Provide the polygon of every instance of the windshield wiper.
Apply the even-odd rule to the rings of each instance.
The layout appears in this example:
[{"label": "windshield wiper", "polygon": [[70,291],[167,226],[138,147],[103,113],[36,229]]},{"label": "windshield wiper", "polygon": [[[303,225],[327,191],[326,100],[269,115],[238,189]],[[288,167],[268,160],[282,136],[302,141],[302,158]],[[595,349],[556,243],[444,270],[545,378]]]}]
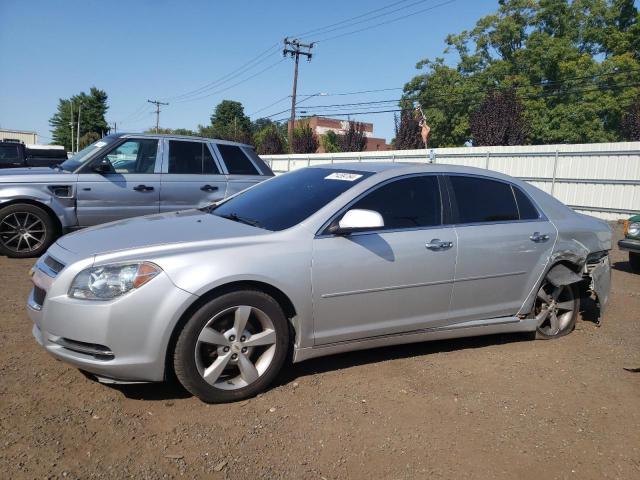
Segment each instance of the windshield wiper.
[{"label": "windshield wiper", "polygon": [[219,215],[219,216],[223,218],[227,219],[252,226],[259,228],[263,228],[261,224],[257,221],[252,219],[240,216],[235,213],[229,213],[231,214]]}]

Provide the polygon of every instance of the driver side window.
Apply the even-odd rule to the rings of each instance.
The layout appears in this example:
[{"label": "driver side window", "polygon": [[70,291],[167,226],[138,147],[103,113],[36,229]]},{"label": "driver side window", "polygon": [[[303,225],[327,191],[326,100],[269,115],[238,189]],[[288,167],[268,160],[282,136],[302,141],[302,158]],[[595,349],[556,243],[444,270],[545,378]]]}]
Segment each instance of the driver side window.
[{"label": "driver side window", "polygon": [[102,157],[102,161],[107,160],[112,166],[113,172],[122,174],[133,173],[153,173],[155,168],[158,141],[154,139],[132,139],[126,141]]},{"label": "driver side window", "polygon": [[349,209],[359,209],[372,210],[381,214],[384,220],[384,230],[429,227],[440,225],[442,221],[442,210],[439,187],[437,177],[433,175],[424,175],[404,178],[392,181],[374,190],[353,204]]}]

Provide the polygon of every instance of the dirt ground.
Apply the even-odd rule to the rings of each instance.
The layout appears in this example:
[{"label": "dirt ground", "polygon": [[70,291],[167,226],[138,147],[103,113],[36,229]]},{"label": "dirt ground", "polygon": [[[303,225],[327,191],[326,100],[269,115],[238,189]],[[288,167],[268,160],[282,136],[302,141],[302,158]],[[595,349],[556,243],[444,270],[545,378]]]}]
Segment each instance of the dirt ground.
[{"label": "dirt ground", "polygon": [[399,346],[312,360],[290,367],[271,390],[249,401],[226,405],[205,405],[176,386],[163,384],[111,387],[92,382],[75,369],[51,358],[34,342],[24,305],[30,288],[27,272],[34,260],[0,259],[2,273],[0,311],[0,478],[294,478],[299,479],[374,478],[623,479],[640,478],[640,374],[627,371],[622,367],[640,367],[640,275],[630,273],[626,254],[616,250],[611,253],[614,267],[611,301],[602,326],[598,329],[587,311],[572,334],[556,341],[531,341],[521,336],[498,336]]}]

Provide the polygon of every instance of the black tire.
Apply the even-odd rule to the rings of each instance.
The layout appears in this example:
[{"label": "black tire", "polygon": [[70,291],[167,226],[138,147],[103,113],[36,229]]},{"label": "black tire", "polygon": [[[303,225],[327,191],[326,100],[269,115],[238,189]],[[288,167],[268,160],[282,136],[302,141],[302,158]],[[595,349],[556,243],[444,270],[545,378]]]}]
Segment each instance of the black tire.
[{"label": "black tire", "polygon": [[[0,254],[13,258],[25,258],[41,256],[55,240],[58,234],[57,224],[47,211],[40,207],[31,204],[17,203],[0,209]],[[29,226],[35,223],[31,230],[31,234],[26,237],[19,232],[27,232]],[[16,235],[20,238],[15,239]]]},{"label": "black tire", "polygon": [[629,252],[629,262],[631,270],[636,273],[640,273],[640,254],[638,253],[633,252]]},{"label": "black tire", "polygon": [[[579,290],[575,284],[562,287],[563,289],[560,295],[562,300],[572,303],[572,313],[565,324],[557,333],[549,334],[547,329],[542,326],[538,326],[535,333],[535,339],[544,340],[550,340],[560,338],[572,332],[575,328],[579,311],[580,299]],[[553,288],[545,279],[543,286],[548,285]],[[537,298],[536,303],[536,307],[538,309],[539,301]],[[538,313],[535,309],[534,314]]]},{"label": "black tire", "polygon": [[[265,390],[278,374],[287,356],[289,345],[289,330],[287,318],[277,301],[263,292],[255,290],[240,290],[221,295],[201,306],[186,323],[179,334],[173,354],[173,364],[176,377],[185,389],[206,403],[223,403],[236,401],[252,397]],[[256,310],[252,310],[247,325],[252,325],[256,323],[253,312],[258,311],[269,318],[275,332],[275,351],[265,371],[248,385],[226,389],[218,388],[205,380],[198,367],[196,358],[199,354],[198,339],[201,334],[215,319],[240,306],[248,306]],[[237,368],[229,362],[223,372]],[[211,351],[212,358],[216,359],[221,355]],[[228,333],[222,330],[223,336]],[[221,347],[210,347],[215,350]]]}]

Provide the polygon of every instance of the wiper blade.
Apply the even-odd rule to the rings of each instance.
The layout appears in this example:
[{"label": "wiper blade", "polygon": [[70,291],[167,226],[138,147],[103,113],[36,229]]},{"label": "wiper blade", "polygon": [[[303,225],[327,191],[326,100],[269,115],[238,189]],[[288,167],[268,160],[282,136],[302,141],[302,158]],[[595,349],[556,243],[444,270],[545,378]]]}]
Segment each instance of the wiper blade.
[{"label": "wiper blade", "polygon": [[240,216],[235,213],[229,213],[231,214],[220,215],[220,217],[241,223],[260,228],[262,228],[261,224],[257,221],[252,219]]}]

